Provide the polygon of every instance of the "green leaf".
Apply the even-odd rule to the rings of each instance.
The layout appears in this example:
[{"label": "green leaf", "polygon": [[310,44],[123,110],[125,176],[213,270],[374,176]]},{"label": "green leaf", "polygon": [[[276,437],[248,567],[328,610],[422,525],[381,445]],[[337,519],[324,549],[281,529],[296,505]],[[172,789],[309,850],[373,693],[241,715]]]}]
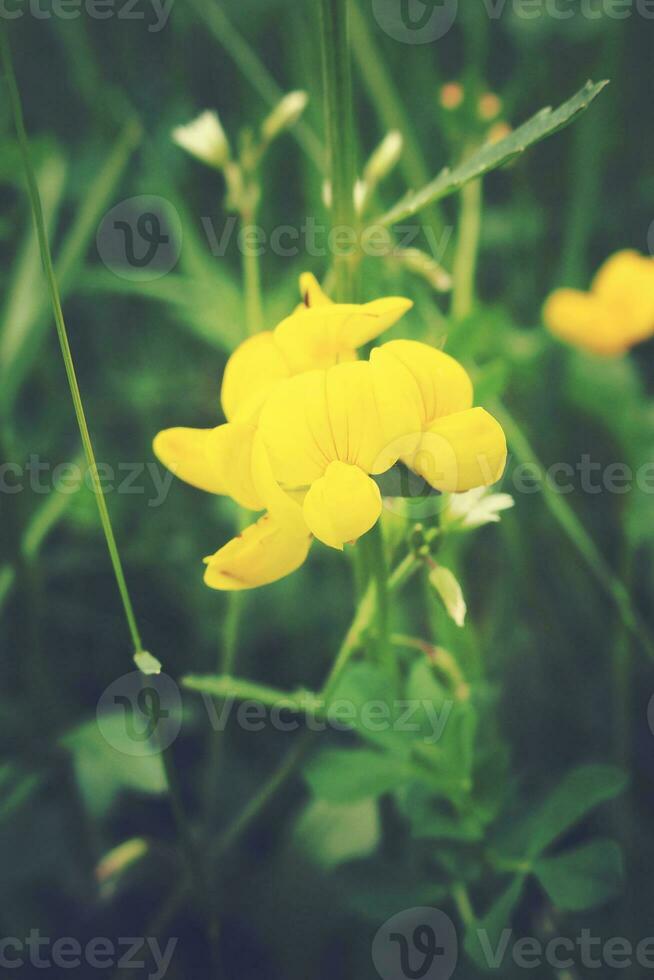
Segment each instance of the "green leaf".
[{"label": "green leaf", "polygon": [[381,224],[388,226],[411,217],[435,202],[459,190],[463,185],[503,165],[533,145],[565,127],[586,109],[609,82],[605,81],[595,84],[589,81],[578,93],[556,110],[549,107],[543,109],[528,121],[499,142],[486,145],[453,170],[446,168],[433,181],[417,192],[411,191],[380,219]]},{"label": "green leaf", "polygon": [[557,856],[539,859],[533,866],[533,871],[555,906],[568,911],[580,911],[601,905],[619,893],[622,885],[623,865],[620,847],[614,841],[602,839],[593,841],[572,851]]},{"label": "green leaf", "polygon": [[525,879],[523,875],[517,875],[508,887],[490,907],[483,917],[470,925],[467,930],[464,942],[465,951],[482,970],[497,970],[502,964],[508,948],[513,913],[521,895]]},{"label": "green leaf", "polygon": [[153,755],[133,756],[133,744],[127,731],[122,713],[104,716],[102,732],[96,720],[91,721],[66,734],[62,739],[62,743],[73,755],[76,775],[83,797],[90,811],[99,817],[108,810],[117,794],[124,789],[149,794],[161,794],[167,788],[161,755],[153,750]]},{"label": "green leaf", "polygon": [[541,807],[537,808],[521,827],[513,829],[506,845],[497,849],[531,860],[540,855],[558,838],[570,829],[600,804],[616,797],[626,788],[627,776],[623,771],[613,766],[596,764],[580,767],[567,774],[559,785]]},{"label": "green leaf", "polygon": [[134,661],[138,669],[145,675],[157,675],[161,673],[162,665],[159,660],[147,651],[139,651],[134,656]]},{"label": "green leaf", "polygon": [[376,848],[380,838],[380,821],[378,808],[373,797],[351,803],[334,804],[323,799],[313,799],[300,815],[293,830],[293,843],[304,851],[312,862],[324,868],[333,868],[344,862],[369,856]]},{"label": "green leaf", "polygon": [[360,801],[368,797],[377,797],[407,783],[417,775],[414,767],[398,756],[367,749],[339,750],[328,749],[318,754],[305,768],[305,777],[314,795],[319,798],[336,804]]},{"label": "green leaf", "polygon": [[466,604],[460,584],[453,573],[442,565],[438,565],[429,573],[429,581],[439,594],[448,613],[457,626],[463,627],[467,610]]}]

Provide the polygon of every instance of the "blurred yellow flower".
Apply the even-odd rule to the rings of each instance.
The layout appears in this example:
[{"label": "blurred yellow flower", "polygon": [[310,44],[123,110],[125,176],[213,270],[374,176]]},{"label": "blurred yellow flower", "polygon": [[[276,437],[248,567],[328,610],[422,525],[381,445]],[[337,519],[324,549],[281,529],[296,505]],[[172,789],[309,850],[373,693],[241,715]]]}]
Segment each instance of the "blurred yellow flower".
[{"label": "blurred yellow flower", "polygon": [[437,489],[458,492],[493,483],[500,477],[506,461],[506,444],[501,426],[484,410],[472,407],[472,385],[464,369],[448,355],[419,342],[399,340],[375,348],[369,361],[356,360],[355,348],[376,336],[398,319],[411,303],[399,298],[382,299],[362,306],[332,304],[311,276],[302,276],[301,284],[305,305],[274,330],[247,340],[229,360],[223,381],[222,404],[229,423],[212,430],[174,429],[159,433],[154,444],[156,456],[185,481],[211,492],[228,494],[248,509],[267,511],[263,517],[206,560],[206,585],[225,591],[265,585],[293,572],[306,558],[313,537],[338,550],[358,539],[376,523],[383,507],[379,488],[372,476],[383,473],[401,460]]},{"label": "blurred yellow flower", "polygon": [[607,260],[595,276],[589,292],[570,289],[558,289],[547,299],[543,313],[545,324],[552,333],[573,345],[596,354],[610,356],[622,354],[634,345],[654,335],[654,259],[642,256],[637,251],[625,250],[617,253]]}]

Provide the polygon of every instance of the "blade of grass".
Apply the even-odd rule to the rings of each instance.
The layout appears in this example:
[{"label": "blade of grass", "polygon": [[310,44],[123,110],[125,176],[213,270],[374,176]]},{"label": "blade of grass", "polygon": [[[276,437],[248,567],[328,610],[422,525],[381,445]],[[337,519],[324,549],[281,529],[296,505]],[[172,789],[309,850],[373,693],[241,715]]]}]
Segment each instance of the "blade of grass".
[{"label": "blade of grass", "polygon": [[602,588],[615,605],[625,627],[639,642],[650,658],[654,660],[654,642],[650,636],[649,631],[632,602],[629,591],[621,579],[614,573],[565,498],[558,494],[546,478],[545,468],[539,461],[526,435],[503,404],[497,400],[491,409],[503,426],[511,449],[519,461],[536,468],[543,494],[544,503],[566,536],[573,545]]}]

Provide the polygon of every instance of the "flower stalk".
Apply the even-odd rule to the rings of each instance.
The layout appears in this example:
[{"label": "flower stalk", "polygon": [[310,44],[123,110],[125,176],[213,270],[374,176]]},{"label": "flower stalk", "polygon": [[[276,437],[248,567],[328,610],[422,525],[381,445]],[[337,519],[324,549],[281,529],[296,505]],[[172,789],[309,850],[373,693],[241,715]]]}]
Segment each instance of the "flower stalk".
[{"label": "flower stalk", "polygon": [[[326,131],[331,182],[332,224],[335,229],[344,229],[349,241],[357,229],[354,202],[354,188],[356,179],[351,70],[349,51],[349,0],[321,0],[321,27]],[[335,295],[337,302],[353,302],[356,298],[355,270],[356,260],[356,248],[353,244],[349,249],[337,248],[334,255]]]}]

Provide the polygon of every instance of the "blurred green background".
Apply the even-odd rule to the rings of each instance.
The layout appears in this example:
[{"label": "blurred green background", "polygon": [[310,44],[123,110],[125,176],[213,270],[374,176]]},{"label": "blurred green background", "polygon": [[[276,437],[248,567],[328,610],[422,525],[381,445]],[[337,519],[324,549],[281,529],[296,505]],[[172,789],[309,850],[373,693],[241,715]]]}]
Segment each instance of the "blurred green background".
[{"label": "blurred green background", "polygon": [[[501,522],[447,544],[447,557],[462,581],[470,612],[465,629],[456,628],[417,578],[394,604],[395,629],[444,644],[470,674],[477,717],[475,779],[493,784],[483,833],[463,841],[455,830],[416,839],[405,809],[385,793],[379,806],[342,807],[297,776],[214,871],[222,940],[215,966],[193,901],[167,904],[182,874],[158,757],[136,760],[107,746],[94,723],[97,702],[108,684],[132,669],[129,641],[91,491],[51,493],[53,467],[79,459],[79,441],[45,291],[7,99],[0,99],[0,282],[0,456],[21,468],[3,471],[0,579],[2,754],[0,770],[0,936],[73,937],[155,935],[180,938],[167,977],[374,977],[371,940],[388,915],[412,906],[437,905],[461,923],[452,885],[465,880],[481,915],[513,880],[487,857],[576,766],[613,763],[629,773],[627,790],[565,831],[558,849],[609,837],[623,846],[625,881],[605,894],[597,871],[597,907],[564,909],[530,876],[515,910],[497,914],[521,936],[625,936],[635,943],[651,934],[652,734],[647,720],[654,673],[644,645],[624,625],[634,611],[652,630],[652,498],[642,491],[585,493],[578,485],[564,500],[579,521],[570,537],[547,505],[546,494],[515,492],[516,446],[501,488],[517,499]],[[220,421],[219,386],[226,357],[246,331],[240,255],[233,239],[223,255],[213,255],[206,223],[220,235],[228,220],[222,179],[172,145],[169,131],[205,108],[216,109],[233,144],[244,126],[258,126],[280,93],[300,88],[311,96],[301,127],[277,140],[264,162],[259,222],[264,229],[329,220],[321,199],[320,149],[323,133],[317,4],[284,0],[176,0],[160,30],[155,9],[142,0],[128,16],[90,17],[37,16],[25,5],[8,27],[77,368],[98,459],[120,474],[135,473],[130,493],[113,480],[108,502],[145,642],[172,677],[217,671],[227,600],[203,587],[201,559],[232,536],[236,516],[231,503],[167,482],[150,449],[155,432],[170,425],[211,426]],[[398,292],[417,302],[394,334],[441,340],[476,373],[480,405],[501,397],[544,466],[583,459],[641,467],[653,457],[652,343],[617,361],[600,361],[564,348],[544,335],[539,314],[546,295],[560,284],[586,287],[599,264],[620,247],[648,251],[654,217],[652,23],[634,8],[621,20],[591,2],[568,21],[510,4],[494,19],[483,2],[466,0],[449,32],[433,44],[407,45],[388,37],[367,0],[358,0],[352,22],[356,126],[361,164],[390,127],[406,139],[402,162],[379,195],[386,207],[460,157],[471,125],[439,104],[441,85],[460,80],[470,98],[490,89],[503,98],[502,117],[515,126],[546,104],[559,105],[591,78],[612,82],[576,123],[485,180],[476,308],[461,323],[447,322],[448,300],[390,260],[365,260],[364,298]],[[353,612],[351,571],[342,557],[317,546],[299,574],[244,597],[236,672],[282,689],[319,688]],[[106,211],[137,195],[161,196],[180,217],[179,260],[168,274],[143,282],[103,261],[96,237]],[[227,725],[212,833],[218,833],[256,791],[298,735],[276,731],[246,732]],[[211,784],[206,710],[198,696],[186,694],[184,724],[174,746],[186,809],[197,821]],[[297,303],[297,275],[307,268],[324,277],[329,257],[266,251],[261,260],[266,326],[273,327]],[[147,839],[146,856],[100,882],[95,869],[106,852],[132,838]],[[580,525],[631,594],[619,613],[603,566],[584,560],[573,539]],[[444,201],[439,220],[456,229],[460,200]],[[328,734],[325,746],[356,750],[356,735]],[[455,977],[483,976],[471,958],[461,952]],[[530,971],[533,977],[564,976],[545,965]],[[456,234],[441,259],[451,270]],[[507,960],[502,977],[525,972]],[[618,973],[640,978],[642,966]]]}]

